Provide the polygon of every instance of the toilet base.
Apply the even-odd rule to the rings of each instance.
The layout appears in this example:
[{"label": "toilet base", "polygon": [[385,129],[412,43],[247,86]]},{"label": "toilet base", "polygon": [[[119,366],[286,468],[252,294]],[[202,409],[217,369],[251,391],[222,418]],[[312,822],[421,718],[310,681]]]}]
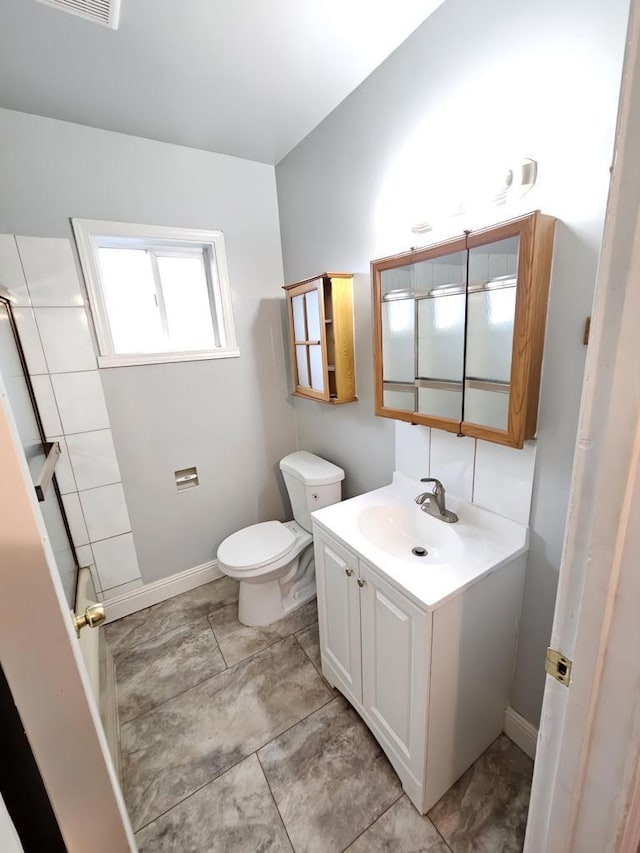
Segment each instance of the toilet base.
[{"label": "toilet base", "polygon": [[272,624],[302,606],[316,595],[316,587],[315,582],[308,585],[307,590],[294,599],[283,601],[280,586],[277,580],[258,585],[240,581],[239,589],[238,622],[253,627],[262,627]]},{"label": "toilet base", "polygon": [[251,627],[263,627],[278,621],[291,612],[297,609],[316,596],[315,570],[313,550],[313,546],[309,545],[297,559],[289,572],[283,577],[257,583],[240,580],[239,587],[238,622]]}]

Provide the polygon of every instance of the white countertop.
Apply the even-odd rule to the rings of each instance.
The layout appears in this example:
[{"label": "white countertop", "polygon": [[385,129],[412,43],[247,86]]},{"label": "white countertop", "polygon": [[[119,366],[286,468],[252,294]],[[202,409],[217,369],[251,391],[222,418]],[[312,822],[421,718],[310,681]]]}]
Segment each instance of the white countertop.
[{"label": "white countertop", "polygon": [[[446,496],[446,506],[458,514],[459,521],[451,525],[425,514],[414,501],[417,495],[432,488],[432,484],[423,484],[396,472],[390,485],[311,513],[314,525],[340,540],[407,593],[420,606],[428,610],[434,609],[484,576],[494,571],[528,550],[528,528],[475,505]],[[415,556],[410,552],[413,545],[425,547],[428,552],[426,557]]]}]

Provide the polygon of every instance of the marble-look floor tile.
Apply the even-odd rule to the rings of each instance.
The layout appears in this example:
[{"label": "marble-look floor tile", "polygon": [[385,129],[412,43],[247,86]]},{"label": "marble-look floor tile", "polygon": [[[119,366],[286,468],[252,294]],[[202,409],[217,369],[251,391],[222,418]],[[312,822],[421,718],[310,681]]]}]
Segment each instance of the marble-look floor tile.
[{"label": "marble-look floor tile", "polygon": [[318,671],[321,672],[321,658],[319,633],[317,620],[315,623],[296,633],[296,637],[302,647]]},{"label": "marble-look floor tile", "polygon": [[294,638],[290,637],[181,694],[121,727],[124,792],[134,828],[140,828],[330,700],[332,695]]},{"label": "marble-look floor tile", "polygon": [[454,853],[520,853],[523,847],[534,762],[503,734],[489,748],[429,812],[429,817]]},{"label": "marble-look floor tile", "polygon": [[119,716],[121,724],[132,719],[225,669],[225,663],[206,617],[201,618],[147,641],[140,643],[133,648],[122,652],[115,657]]},{"label": "marble-look floor tile", "polygon": [[339,691],[331,686],[322,673],[320,643],[318,623],[311,625],[295,634],[296,638],[315,667],[327,685],[332,691],[334,695],[338,695]]},{"label": "marble-look floor tile", "polygon": [[344,850],[403,793],[399,781],[379,746],[355,712],[344,699],[338,697],[260,750],[258,755],[289,836],[297,853],[331,853]]},{"label": "marble-look floor tile", "polygon": [[182,802],[136,834],[136,839],[140,853],[227,853],[291,853],[292,849],[256,756],[252,755]]},{"label": "marble-look floor tile", "polygon": [[449,849],[429,819],[420,815],[405,795],[393,805],[347,849],[346,853],[390,853],[395,850],[399,853],[450,853]]},{"label": "marble-look floor tile", "polygon": [[227,665],[232,665],[258,652],[285,637],[291,635],[317,620],[317,601],[314,599],[271,625],[260,627],[251,627],[241,624],[238,620],[238,609],[236,603],[218,609],[208,617]]},{"label": "marble-look floor tile", "polygon": [[233,603],[238,597],[238,585],[236,581],[226,576],[132,614],[107,625],[105,629],[105,636],[113,654],[132,647],[141,642],[149,640],[200,617],[205,616],[220,607]]}]

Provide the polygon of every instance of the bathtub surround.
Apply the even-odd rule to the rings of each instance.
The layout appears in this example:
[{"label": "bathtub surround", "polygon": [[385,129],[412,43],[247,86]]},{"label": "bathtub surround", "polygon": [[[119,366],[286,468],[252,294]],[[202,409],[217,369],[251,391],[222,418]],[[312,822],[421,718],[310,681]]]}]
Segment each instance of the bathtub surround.
[{"label": "bathtub surround", "polygon": [[79,564],[90,568],[97,597],[103,601],[142,584],[133,535],[90,330],[90,322],[70,243],[68,239],[15,236],[0,234],[0,280],[15,296],[15,317],[47,439],[60,442],[61,455],[56,472]]},{"label": "bathtub surround", "polygon": [[[324,456],[334,451],[333,461],[345,468],[347,497],[390,482],[394,457],[395,431],[391,421],[373,418],[369,261],[538,208],[558,218],[556,231],[535,454],[530,547],[512,704],[531,724],[538,724],[544,681],[544,659],[552,621],[586,351],[582,341],[584,322],[591,309],[609,178],[628,10],[627,0],[523,4],[492,0],[482,3],[448,0],[276,167],[286,280],[295,280],[318,268],[354,270],[355,344],[359,402],[330,413],[305,400],[295,400],[299,445]],[[524,469],[532,463],[533,449],[492,458],[483,444],[431,431],[430,469],[454,494],[462,491],[489,508],[527,513],[529,476],[525,469],[512,478],[513,460]],[[436,189],[445,201],[461,168],[481,176],[489,164],[503,165],[515,156],[529,156],[539,163],[537,184],[520,204],[437,222],[425,206],[433,201]],[[415,440],[420,476],[426,475],[428,435]],[[420,218],[434,221],[435,233],[422,236],[409,230]],[[513,503],[509,494],[514,479],[522,482]],[[398,445],[397,454],[412,464],[411,454]]]}]

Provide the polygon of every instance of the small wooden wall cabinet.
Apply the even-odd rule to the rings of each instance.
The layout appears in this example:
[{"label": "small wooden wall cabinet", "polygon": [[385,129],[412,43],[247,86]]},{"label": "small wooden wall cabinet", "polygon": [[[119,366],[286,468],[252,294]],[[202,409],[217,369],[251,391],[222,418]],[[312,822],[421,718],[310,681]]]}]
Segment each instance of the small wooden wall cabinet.
[{"label": "small wooden wall cabinet", "polygon": [[371,262],[374,320],[375,414],[425,425],[518,448],[535,435],[555,219],[537,212],[435,245]]},{"label": "small wooden wall cabinet", "polygon": [[327,272],[313,278],[284,286],[287,300],[292,368],[294,380],[294,396],[302,397],[332,404],[348,403],[357,400],[355,381],[352,291],[352,275],[348,273],[333,273]]}]

